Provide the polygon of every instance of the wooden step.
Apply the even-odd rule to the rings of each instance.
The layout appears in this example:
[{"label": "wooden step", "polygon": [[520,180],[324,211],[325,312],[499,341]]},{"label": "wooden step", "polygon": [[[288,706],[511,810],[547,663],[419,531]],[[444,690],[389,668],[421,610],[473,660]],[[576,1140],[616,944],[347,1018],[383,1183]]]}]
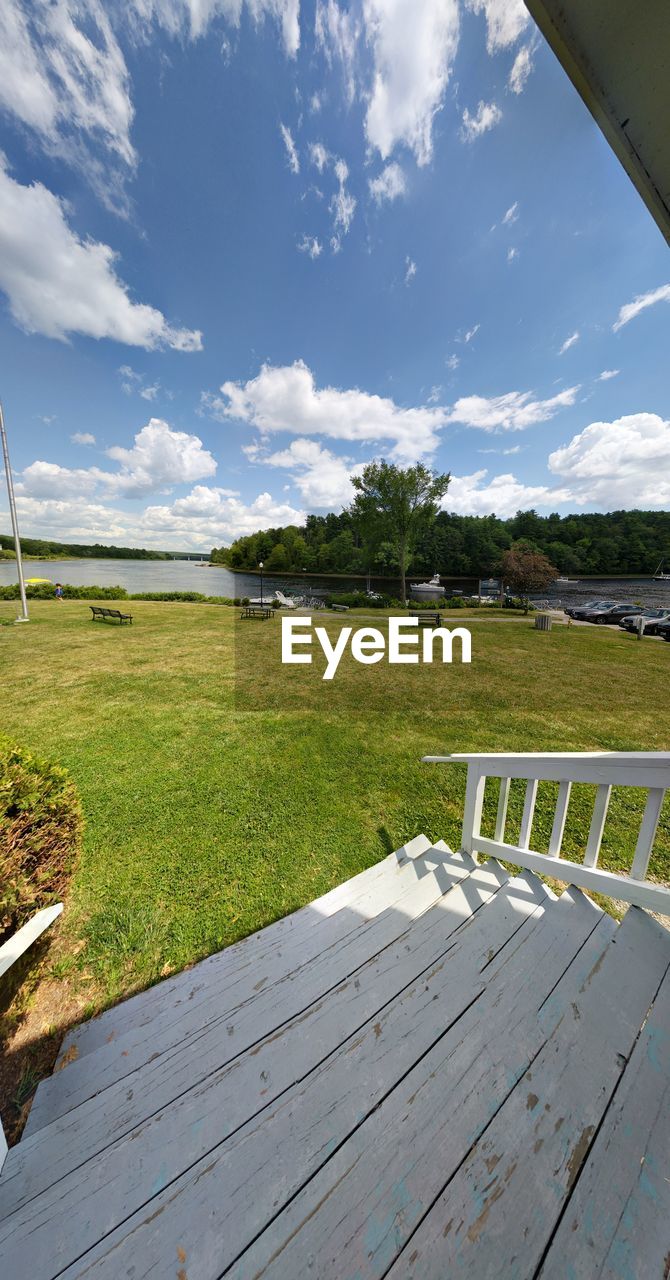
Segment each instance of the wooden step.
[{"label": "wooden step", "polygon": [[[287,1180],[301,1185],[310,1161],[325,1159],[345,1134],[395,1086],[398,1071],[402,1075],[486,989],[488,981],[515,958],[520,934],[539,932],[550,895],[531,874],[506,882],[499,868],[481,868],[413,924],[400,941],[358,970],[354,979],[315,1004],[310,1013],[258,1045],[224,1073],[220,1071],[127,1136],[31,1200],[11,1217],[2,1232],[2,1247],[9,1262],[20,1257],[29,1270],[45,1280],[68,1267],[64,1274],[126,1274],[126,1256],[148,1216],[171,1238],[156,1267],[156,1274],[171,1274],[179,1244],[168,1222],[181,1232],[181,1210],[201,1216],[191,1201],[201,1181],[225,1217],[225,1249],[237,1247],[241,1232],[255,1232],[258,1213],[272,1212],[270,1192],[259,1195],[270,1135],[278,1124],[284,1136],[277,1147],[272,1136],[270,1177],[277,1162],[282,1196]],[[246,1188],[254,1203],[241,1212],[237,1200],[247,1180],[241,1164],[239,1184],[235,1172],[242,1147],[259,1167]],[[326,1084],[329,1101],[320,1110],[319,1132],[303,1132],[310,1112],[303,1095],[319,1097]],[[58,1160],[59,1139],[52,1125],[53,1145],[33,1148],[36,1168]],[[139,1091],[157,1097],[158,1082],[150,1080],[151,1064],[138,1074]],[[601,913],[589,905],[580,912],[582,934],[592,930]],[[166,1217],[161,1213],[164,1198],[178,1207]],[[77,1262],[72,1259],[90,1245],[93,1251]],[[551,990],[550,971],[544,966],[546,991]],[[110,1248],[96,1244],[105,1234]]]},{"label": "wooden step", "polygon": [[[367,898],[366,915],[358,916],[358,905],[341,909],[323,922],[322,927],[289,939],[262,965],[248,962],[226,979],[210,968],[203,974],[192,971],[189,989],[152,1006],[152,1018],[143,1021],[141,1009],[135,1005],[133,1026],[120,1031],[105,1043],[40,1084],[23,1141],[54,1120],[115,1083],[131,1076],[148,1062],[178,1047],[183,1056],[192,1038],[199,1039],[207,1027],[215,1030],[215,1038],[224,1038],[230,1050],[239,1041],[227,1028],[232,1018],[239,1028],[240,1010],[245,1009],[248,1032],[258,1039],[254,1017],[249,1010],[253,1002],[260,1007],[261,1035],[300,1010],[296,1005],[307,989],[314,999],[351,973],[352,969],[403,933],[409,922],[439,900],[443,893],[466,877],[474,866],[471,857],[431,848],[408,863],[401,878],[396,876],[380,882],[374,904]],[[291,1001],[289,1011],[284,1012],[283,1000]],[[303,970],[307,983],[299,982]],[[402,906],[396,906],[398,893]]]},{"label": "wooden step", "polygon": [[313,902],[178,973],[129,998],[74,1028],[65,1036],[57,1062],[76,1060],[136,1026],[146,1025],[155,1013],[171,1007],[177,1009],[182,1001],[192,999],[194,990],[215,982],[226,983],[257,966],[273,965],[284,947],[301,939],[306,948],[315,946],[310,937],[315,925],[323,927],[329,919],[342,910],[351,907],[356,913],[356,918],[372,918],[402,894],[413,875],[421,875],[430,863],[425,856],[434,848],[439,854],[452,853],[441,840],[434,847],[424,835],[419,835],[395,852]]}]

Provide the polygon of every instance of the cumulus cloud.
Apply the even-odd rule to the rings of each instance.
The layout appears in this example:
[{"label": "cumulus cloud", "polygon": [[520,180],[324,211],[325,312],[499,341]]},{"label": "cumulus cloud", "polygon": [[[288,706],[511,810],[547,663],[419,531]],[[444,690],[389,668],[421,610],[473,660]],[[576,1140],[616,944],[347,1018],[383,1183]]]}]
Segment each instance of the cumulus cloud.
[{"label": "cumulus cloud", "polygon": [[292,473],[292,480],[307,508],[331,509],[349,504],[354,496],[351,484],[351,476],[362,472],[365,463],[353,464],[352,459],[336,455],[316,441],[308,438],[301,438],[292,441],[288,448],[269,455],[263,459],[266,465],[289,469]]},{"label": "cumulus cloud", "polygon": [[91,446],[96,444],[96,436],[87,432],[76,432],[70,436],[70,440],[72,443],[84,446]]},{"label": "cumulus cloud", "polygon": [[71,332],[98,338],[107,338],[148,349],[168,347],[181,351],[196,351],[202,348],[201,332],[172,327],[159,310],[131,299],[128,288],[116,274],[114,251],[105,243],[80,239],[67,223],[65,204],[39,182],[27,187],[17,182],[0,165],[0,288],[6,293],[14,321],[27,332],[64,340]]},{"label": "cumulus cloud", "polygon": [[639,413],[622,417],[611,422],[593,422],[567,444],[551,453],[548,460],[549,470],[569,484],[575,501],[603,506],[607,509],[665,507],[670,503],[670,423],[653,413]]},{"label": "cumulus cloud", "polygon": [[516,56],[509,75],[508,85],[512,92],[518,95],[521,94],[530,75],[533,68],[531,46],[527,45],[521,48]]},{"label": "cumulus cloud", "polygon": [[543,400],[534,399],[532,393],[515,391],[495,397],[472,395],[457,400],[447,420],[487,431],[513,431],[522,430],[552,418],[560,409],[574,405],[580,386],[565,389],[553,397]]},{"label": "cumulus cloud", "polygon": [[434,116],[441,107],[457,51],[459,32],[459,9],[457,0],[413,0],[411,9],[396,0],[362,0],[366,39],[372,51],[374,66],[372,87],[368,101],[365,126],[368,143],[386,160],[399,143],[413,151],[419,165],[428,164],[432,154],[432,129]]},{"label": "cumulus cloud", "polygon": [[288,165],[292,173],[298,174],[300,170],[300,164],[295,143],[289,128],[280,122],[280,131],[286,149]]},{"label": "cumulus cloud", "polygon": [[615,333],[646,309],[653,306],[662,301],[670,301],[670,283],[649,292],[636,296],[633,301],[621,307],[617,320],[612,327]]},{"label": "cumulus cloud", "polygon": [[515,43],[529,23],[529,14],[523,0],[466,0],[467,6],[472,12],[485,15],[487,29],[487,51],[492,54]]},{"label": "cumulus cloud", "polygon": [[390,399],[355,389],[317,388],[313,373],[302,360],[288,366],[264,365],[258,375],[245,383],[229,381],[223,383],[220,396],[204,396],[204,403],[209,412],[223,421],[232,418],[247,422],[266,434],[285,431],[291,435],[319,435],[334,439],[363,442],[392,442],[391,456],[398,461],[411,462],[433,453],[439,444],[439,431],[446,421],[445,409],[426,406],[403,408]]},{"label": "cumulus cloud", "polygon": [[564,341],[559,350],[558,354],[562,355],[564,354],[579,341],[580,335],[579,331],[575,331]]},{"label": "cumulus cloud", "polygon": [[[120,465],[115,472],[98,467],[71,469],[38,459],[23,471],[16,490],[25,496],[36,498],[62,498],[96,494],[100,496],[133,498],[167,490],[177,484],[187,484],[215,474],[217,462],[196,435],[172,430],[166,422],[153,418],[136,434],[132,448],[114,446],[106,450],[106,455]],[[95,442],[92,436],[86,443]]]},{"label": "cumulus cloud", "polygon": [[552,489],[542,485],[530,486],[518,481],[513,474],[503,474],[487,480],[488,471],[483,469],[462,477],[453,476],[449,488],[448,494],[443,503],[444,508],[461,515],[485,515],[494,513],[501,518],[512,516],[519,510],[537,506],[556,505],[569,499],[569,493],[564,489]]},{"label": "cumulus cloud", "polygon": [[502,112],[497,104],[480,101],[474,115],[472,115],[467,107],[463,112],[462,121],[461,136],[464,141],[471,142],[499,124],[502,118]]},{"label": "cumulus cloud", "polygon": [[390,162],[377,177],[369,180],[369,188],[371,196],[379,206],[385,201],[391,202],[406,193],[407,187],[405,175],[400,165],[395,162]]}]

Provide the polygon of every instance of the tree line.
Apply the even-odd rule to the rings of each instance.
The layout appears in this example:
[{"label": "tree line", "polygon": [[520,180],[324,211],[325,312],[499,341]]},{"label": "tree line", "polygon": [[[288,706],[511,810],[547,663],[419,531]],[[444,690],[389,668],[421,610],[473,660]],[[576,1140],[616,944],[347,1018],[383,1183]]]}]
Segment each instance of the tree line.
[{"label": "tree line", "polygon": [[[23,555],[44,559],[65,558],[120,559],[166,560],[187,558],[198,553],[172,552],[99,544],[74,544],[34,538],[27,538],[22,536],[20,540]],[[0,535],[0,551],[15,554],[15,539],[9,535]]]},{"label": "tree line", "polygon": [[[437,571],[446,576],[479,578],[497,572],[503,553],[522,540],[544,554],[561,573],[568,575],[651,575],[664,558],[670,566],[670,512],[638,510],[541,516],[533,509],[503,520],[495,516],[461,516],[443,510],[419,526],[408,566],[413,574],[431,574]],[[255,569],[262,560],[267,571],[367,574],[396,577],[399,572],[398,551],[392,540],[383,538],[372,544],[355,505],[339,514],[309,515],[304,527],[288,526],[258,532],[235,540],[230,547],[213,548],[212,561],[237,569]]]}]

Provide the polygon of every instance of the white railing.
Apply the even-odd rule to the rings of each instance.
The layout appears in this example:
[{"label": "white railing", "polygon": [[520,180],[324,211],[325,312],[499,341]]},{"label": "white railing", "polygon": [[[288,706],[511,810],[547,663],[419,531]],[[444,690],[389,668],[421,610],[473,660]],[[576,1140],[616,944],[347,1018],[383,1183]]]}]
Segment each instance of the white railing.
[{"label": "white railing", "polygon": [[[422,757],[425,763],[465,762],[468,766],[461,850],[472,855],[487,854],[569,883],[670,916],[670,889],[645,878],[665,794],[670,788],[670,752],[633,753],[617,752],[588,753],[466,754]],[[597,866],[612,786],[643,787],[648,793],[635,848],[631,853],[631,869],[628,875],[605,871]],[[594,806],[582,863],[560,856],[573,782],[597,784]],[[559,782],[548,853],[532,851],[531,837],[539,781]],[[518,844],[504,841],[511,779],[525,780],[526,788]],[[493,840],[481,835],[481,823],[487,777],[501,780]]]},{"label": "white railing", "polygon": [[[0,979],[9,969],[29,948],[63,911],[63,903],[58,903],[49,907],[41,909],[21,928],[4,943],[0,947]],[[7,1145],[3,1130],[0,1123],[0,1170],[7,1155]]]}]

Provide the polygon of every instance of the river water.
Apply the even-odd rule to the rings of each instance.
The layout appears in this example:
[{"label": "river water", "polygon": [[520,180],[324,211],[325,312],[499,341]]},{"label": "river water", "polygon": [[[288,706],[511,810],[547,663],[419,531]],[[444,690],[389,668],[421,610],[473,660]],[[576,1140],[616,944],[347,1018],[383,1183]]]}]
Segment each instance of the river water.
[{"label": "river water", "polygon": [[[204,566],[195,561],[171,561],[92,559],[74,559],[67,561],[25,561],[24,568],[26,578],[41,577],[74,585],[123,586],[128,592],[197,591],[207,595],[234,597],[258,597],[261,592],[259,575],[232,572],[223,566]],[[541,597],[555,604],[572,604],[598,598],[635,603],[639,601],[651,607],[670,606],[670,581],[655,582],[648,577],[585,579],[573,584],[554,584]],[[327,591],[348,591],[365,589],[364,579],[320,577],[305,575],[281,576],[263,575],[263,596],[270,596],[275,587],[290,595],[317,596]],[[466,594],[477,591],[476,580],[450,579],[444,575],[442,581],[449,594],[455,587]],[[15,563],[0,561],[0,586],[17,582]],[[373,577],[370,582],[373,589],[399,595],[399,583]],[[419,581],[422,575],[410,575],[408,581]]]}]

